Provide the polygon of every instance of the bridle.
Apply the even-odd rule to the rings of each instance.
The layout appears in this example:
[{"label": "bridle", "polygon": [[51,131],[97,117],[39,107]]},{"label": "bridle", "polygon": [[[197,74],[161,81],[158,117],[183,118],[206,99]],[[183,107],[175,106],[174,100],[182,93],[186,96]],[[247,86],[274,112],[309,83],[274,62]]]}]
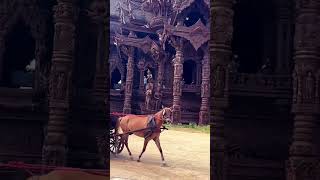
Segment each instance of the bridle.
[{"label": "bridle", "polygon": [[[166,123],[170,122],[170,124],[172,120],[171,119],[172,110],[169,108],[164,108],[162,111],[162,117],[163,121],[167,122]],[[167,111],[170,111],[170,115],[168,118],[167,114]]]}]

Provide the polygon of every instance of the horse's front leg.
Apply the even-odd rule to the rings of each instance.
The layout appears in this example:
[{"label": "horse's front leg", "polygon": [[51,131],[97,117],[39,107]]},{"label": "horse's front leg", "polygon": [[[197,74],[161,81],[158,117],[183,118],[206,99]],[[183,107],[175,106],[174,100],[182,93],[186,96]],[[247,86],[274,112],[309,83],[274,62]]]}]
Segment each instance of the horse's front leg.
[{"label": "horse's front leg", "polygon": [[150,138],[146,138],[144,141],[144,144],[141,154],[140,154],[138,159],[137,162],[140,162],[140,159],[142,155],[145,151],[148,143],[151,139]]},{"label": "horse's front leg", "polygon": [[162,166],[166,166],[166,164],[163,154],[162,148],[161,148],[159,136],[158,136],[153,139],[160,152],[162,161]]}]

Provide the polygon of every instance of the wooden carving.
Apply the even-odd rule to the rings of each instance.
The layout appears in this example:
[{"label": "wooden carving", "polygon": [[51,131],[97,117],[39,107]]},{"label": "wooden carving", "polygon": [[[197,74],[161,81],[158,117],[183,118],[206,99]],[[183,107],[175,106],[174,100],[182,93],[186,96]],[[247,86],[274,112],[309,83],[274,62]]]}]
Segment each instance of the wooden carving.
[{"label": "wooden carving", "polygon": [[315,93],[315,80],[313,76],[312,72],[309,71],[307,74],[305,81],[305,98],[308,100],[313,100]]},{"label": "wooden carving", "polygon": [[153,40],[148,36],[145,37],[140,39],[138,38],[128,37],[118,34],[117,34],[115,38],[115,43],[118,45],[124,45],[139,48],[145,53],[148,53],[150,51]]},{"label": "wooden carving", "polygon": [[297,100],[298,88],[298,79],[297,74],[295,71],[293,74],[293,101],[295,104]]},{"label": "wooden carving", "polygon": [[217,9],[213,11],[212,15],[211,32],[212,39],[214,39],[214,43],[218,44],[222,44],[231,45],[233,32],[233,11],[229,9],[223,8],[219,9]]},{"label": "wooden carving", "polygon": [[187,27],[180,25],[174,26],[167,24],[166,23],[164,27],[165,31],[172,35],[184,38],[190,41],[190,42],[196,50],[197,50],[210,39],[210,30],[204,25],[200,19],[195,24],[189,27]]}]

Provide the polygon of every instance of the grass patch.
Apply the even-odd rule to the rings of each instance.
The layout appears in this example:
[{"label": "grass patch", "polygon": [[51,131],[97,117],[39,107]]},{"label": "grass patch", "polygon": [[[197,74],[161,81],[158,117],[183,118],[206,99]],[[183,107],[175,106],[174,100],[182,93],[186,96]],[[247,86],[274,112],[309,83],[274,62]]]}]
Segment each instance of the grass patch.
[{"label": "grass patch", "polygon": [[200,126],[194,123],[189,123],[191,124],[169,124],[171,125],[166,124],[165,127],[166,127],[170,130],[182,131],[187,132],[199,133],[203,133],[210,134],[210,125],[208,125]]}]

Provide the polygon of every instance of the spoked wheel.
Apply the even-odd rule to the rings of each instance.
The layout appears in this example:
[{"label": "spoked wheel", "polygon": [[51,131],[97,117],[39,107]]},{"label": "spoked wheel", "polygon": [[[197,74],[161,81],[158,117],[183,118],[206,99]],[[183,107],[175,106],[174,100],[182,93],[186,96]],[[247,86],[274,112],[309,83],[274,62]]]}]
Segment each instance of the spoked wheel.
[{"label": "spoked wheel", "polygon": [[[116,154],[116,148],[117,150],[117,154],[121,153],[122,149],[123,151],[124,145],[122,142],[121,144],[121,136],[115,136],[115,130],[110,130],[110,152],[114,154]],[[117,149],[116,147],[117,144]]]}]

